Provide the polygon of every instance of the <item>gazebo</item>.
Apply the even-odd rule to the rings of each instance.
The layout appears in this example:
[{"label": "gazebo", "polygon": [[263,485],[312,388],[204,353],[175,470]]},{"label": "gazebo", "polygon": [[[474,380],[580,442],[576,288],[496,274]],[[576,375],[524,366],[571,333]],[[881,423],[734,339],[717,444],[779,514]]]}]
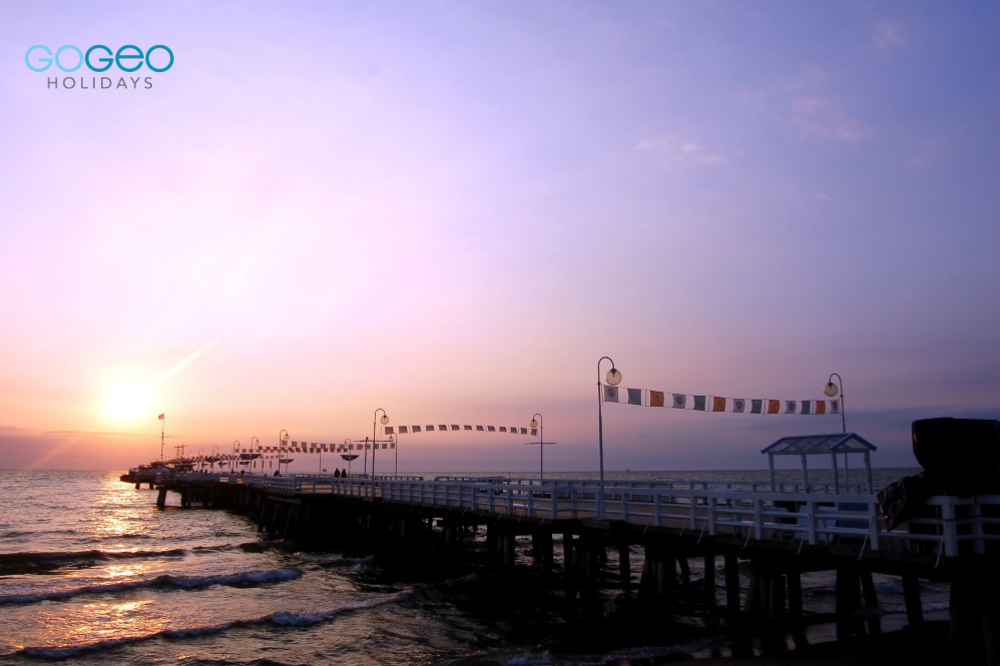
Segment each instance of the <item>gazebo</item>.
[{"label": "gazebo", "polygon": [[839,494],[840,487],[837,460],[837,454],[844,454],[845,482],[849,480],[848,454],[863,454],[867,478],[868,493],[874,492],[870,459],[870,454],[876,447],[855,433],[783,437],[765,448],[761,452],[768,455],[771,489],[774,493],[775,485],[774,455],[795,455],[800,456],[804,484],[808,493],[808,480],[807,455],[829,455],[831,460],[834,484],[834,492]]}]

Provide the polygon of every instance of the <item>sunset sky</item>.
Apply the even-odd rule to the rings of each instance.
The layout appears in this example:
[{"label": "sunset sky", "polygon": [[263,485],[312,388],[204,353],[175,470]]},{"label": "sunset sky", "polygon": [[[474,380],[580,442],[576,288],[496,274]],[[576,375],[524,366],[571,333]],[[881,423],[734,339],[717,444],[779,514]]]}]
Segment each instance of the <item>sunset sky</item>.
[{"label": "sunset sky", "polygon": [[[168,442],[208,451],[257,438],[272,445],[284,428],[294,440],[337,442],[371,435],[374,409],[384,407],[393,423],[527,423],[536,411],[544,416],[547,470],[597,470],[597,359],[611,355],[629,387],[752,398],[819,399],[831,372],[843,376],[848,426],[877,445],[876,466],[915,465],[908,438],[911,420],[938,416],[1000,418],[1000,4],[993,2],[406,2],[28,3],[2,0],[0,15],[0,468],[123,468],[159,456],[159,413],[166,412]],[[766,468],[759,450],[782,435],[839,432],[837,416],[753,416],[605,405],[605,466],[612,470]],[[47,77],[100,78],[90,70],[33,72],[24,60],[30,46],[169,45],[176,62],[167,72],[138,71],[153,87],[99,90],[47,88]],[[536,471],[538,450],[525,437],[449,434],[414,435],[401,443],[400,470]]]}]

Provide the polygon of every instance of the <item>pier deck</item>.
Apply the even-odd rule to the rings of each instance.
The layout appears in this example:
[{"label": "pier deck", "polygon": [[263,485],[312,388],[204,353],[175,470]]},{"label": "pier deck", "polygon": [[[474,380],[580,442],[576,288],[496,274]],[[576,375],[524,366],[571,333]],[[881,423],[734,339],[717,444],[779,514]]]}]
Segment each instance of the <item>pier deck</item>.
[{"label": "pier deck", "polygon": [[449,477],[430,481],[417,477],[336,478],[328,474],[283,476],[185,473],[156,477],[156,485],[167,490],[203,489],[242,486],[278,498],[318,499],[326,497],[376,503],[382,507],[418,508],[442,518],[453,517],[486,521],[516,521],[531,525],[558,525],[562,529],[602,525],[628,531],[695,538],[697,542],[786,549],[798,555],[821,552],[872,560],[938,567],[944,559],[966,554],[986,554],[1000,538],[1000,496],[934,497],[926,503],[926,515],[889,532],[876,497],[854,485],[835,494],[826,486],[810,486],[807,490],[799,484],[782,484],[773,489],[768,483],[654,482],[605,482],[604,519],[599,521],[600,484],[593,480],[552,480]]}]

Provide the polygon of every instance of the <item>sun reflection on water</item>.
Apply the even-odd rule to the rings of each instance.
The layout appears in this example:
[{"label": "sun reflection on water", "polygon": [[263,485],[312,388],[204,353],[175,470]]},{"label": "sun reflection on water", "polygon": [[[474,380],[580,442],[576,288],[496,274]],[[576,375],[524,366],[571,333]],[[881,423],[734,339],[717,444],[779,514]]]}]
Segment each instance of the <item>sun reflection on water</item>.
[{"label": "sun reflection on water", "polygon": [[142,600],[115,602],[93,602],[84,604],[81,612],[72,614],[71,619],[61,614],[49,616],[45,624],[53,645],[83,645],[105,640],[127,638],[149,635],[163,630],[167,625],[167,619],[152,613],[149,606],[155,602],[150,599]]}]

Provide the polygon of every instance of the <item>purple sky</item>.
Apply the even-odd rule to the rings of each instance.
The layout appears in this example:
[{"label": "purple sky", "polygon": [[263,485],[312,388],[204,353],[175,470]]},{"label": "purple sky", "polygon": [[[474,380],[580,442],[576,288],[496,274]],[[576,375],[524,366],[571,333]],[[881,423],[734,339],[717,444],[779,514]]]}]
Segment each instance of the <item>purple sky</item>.
[{"label": "purple sky", "polygon": [[[1000,7],[996,3],[680,2],[27,3],[3,1],[0,18],[0,467],[123,467],[159,455],[157,413],[168,413],[168,432],[193,450],[258,438],[273,445],[282,427],[296,440],[335,442],[370,434],[374,408],[385,407],[394,423],[526,423],[537,410],[544,415],[552,471],[597,468],[596,361],[613,356],[626,386],[727,396],[818,399],[831,371],[844,377],[848,426],[878,445],[877,466],[911,465],[909,423],[933,415],[1000,417],[1000,289]],[[607,404],[604,411],[607,469],[765,468],[760,449],[781,435],[840,431],[838,417],[710,415]],[[27,48],[169,45],[176,57],[171,70],[150,75],[150,89],[51,89],[46,77],[97,78],[90,70],[33,72],[24,64]],[[400,469],[536,470],[537,450],[511,437],[447,434],[404,440]],[[125,415],[110,397],[132,393],[138,404]]]}]

